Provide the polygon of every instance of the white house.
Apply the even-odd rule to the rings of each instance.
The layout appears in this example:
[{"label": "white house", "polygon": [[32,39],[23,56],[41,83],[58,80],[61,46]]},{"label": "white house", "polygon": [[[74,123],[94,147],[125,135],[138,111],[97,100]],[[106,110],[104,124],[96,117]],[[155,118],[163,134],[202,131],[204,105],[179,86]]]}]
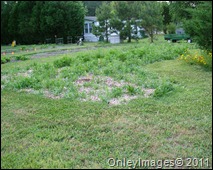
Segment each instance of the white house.
[{"label": "white house", "polygon": [[86,16],[84,20],[84,41],[96,42],[98,41],[98,37],[97,37],[93,34],[92,33],[92,24],[96,25],[97,27],[99,24],[97,20],[97,17],[93,16]]}]

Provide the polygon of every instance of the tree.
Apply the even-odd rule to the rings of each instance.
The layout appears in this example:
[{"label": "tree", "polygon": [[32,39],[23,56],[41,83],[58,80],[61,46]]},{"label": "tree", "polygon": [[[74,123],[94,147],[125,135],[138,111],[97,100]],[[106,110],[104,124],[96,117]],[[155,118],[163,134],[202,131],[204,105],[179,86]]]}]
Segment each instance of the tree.
[{"label": "tree", "polygon": [[[132,36],[132,29],[131,24],[133,20],[135,20],[136,15],[137,11],[134,9],[135,5],[134,6],[135,2],[133,1],[115,1],[111,3],[114,9],[113,8],[113,13],[115,17],[114,21],[115,27],[119,27],[123,26],[121,30],[119,30],[121,35],[121,37],[126,35],[128,38],[128,42],[131,42]],[[112,25],[114,26],[113,23]],[[120,23],[121,22],[123,23]]]},{"label": "tree", "polygon": [[173,20],[177,23],[183,23],[183,27],[186,33],[190,34],[190,35],[195,42],[202,48],[212,51],[212,2],[210,1],[170,1],[170,10],[173,15],[172,16]]},{"label": "tree", "polygon": [[12,42],[12,38],[8,31],[9,27],[8,26],[10,18],[10,12],[12,12],[12,9],[15,4],[15,2],[13,1],[5,2],[7,1],[1,1],[1,43],[8,44]]},{"label": "tree", "polygon": [[172,17],[173,22],[177,23],[182,21],[182,19],[190,19],[191,17],[190,13],[187,9],[191,8],[195,8],[200,2],[201,4],[201,1],[169,1],[170,3],[170,14]]},{"label": "tree", "polygon": [[169,34],[175,34],[176,29],[176,25],[175,24],[171,22],[171,23],[167,25],[167,30]]},{"label": "tree", "polygon": [[98,7],[102,5],[102,1],[83,1],[84,5],[87,9],[87,14],[85,15],[91,16],[95,16],[96,14],[96,10]]},{"label": "tree", "polygon": [[210,1],[203,1],[203,2],[195,6],[197,7],[188,9],[187,10],[187,11],[190,15],[191,19],[190,20],[184,19],[183,22],[184,29],[193,39],[200,47],[207,50],[212,51],[212,2]]},{"label": "tree", "polygon": [[169,11],[170,10],[169,7],[169,3],[167,2],[162,2],[163,12],[162,10],[163,20],[163,28],[164,34],[167,34],[168,24],[169,26],[172,21],[172,17]]},{"label": "tree", "polygon": [[33,38],[34,40],[34,35],[32,31],[32,30],[34,26],[35,25],[31,25],[30,22],[32,14],[33,7],[35,6],[35,1],[21,1],[17,3],[17,10],[18,22],[16,26],[16,28],[18,35],[18,41],[23,43],[25,44],[29,44],[33,42],[34,44]]},{"label": "tree", "polygon": [[2,6],[1,11],[1,43],[6,43],[11,42],[16,39],[17,43],[28,44],[32,44],[40,42],[45,42],[45,38],[55,38],[55,36],[62,37],[66,40],[67,35],[74,37],[78,36],[82,36],[83,32],[84,18],[86,12],[83,3],[80,1],[19,1],[5,1],[1,2]]},{"label": "tree", "polygon": [[5,28],[7,29],[9,36],[8,38],[10,38],[10,42],[14,41],[12,40],[17,40],[19,37],[17,26],[18,26],[18,4],[15,2],[11,3],[11,4],[9,3],[8,5],[11,5],[11,11],[8,12],[10,13],[5,14],[9,16],[8,22],[9,23],[5,24]]},{"label": "tree", "polygon": [[157,31],[162,29],[163,24],[162,7],[160,3],[158,2],[149,1],[145,1],[145,2],[140,3],[140,8],[139,15],[141,19],[142,17],[141,26],[146,29],[144,30],[147,32],[151,39],[151,43],[153,42],[154,34]]},{"label": "tree", "polygon": [[106,42],[108,42],[109,30],[110,25],[111,13],[111,7],[109,3],[105,2],[103,2],[103,3],[100,7],[96,9],[96,13],[97,19],[99,22],[99,26],[97,26],[97,28],[94,27],[96,31],[100,33],[100,32],[104,32],[106,38]]}]

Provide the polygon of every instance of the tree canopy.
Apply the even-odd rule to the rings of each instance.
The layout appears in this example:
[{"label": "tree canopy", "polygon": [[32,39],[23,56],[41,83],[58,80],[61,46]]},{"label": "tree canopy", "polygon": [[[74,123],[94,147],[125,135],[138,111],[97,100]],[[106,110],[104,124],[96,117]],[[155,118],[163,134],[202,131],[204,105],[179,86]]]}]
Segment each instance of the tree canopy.
[{"label": "tree canopy", "polygon": [[201,48],[212,51],[212,1],[171,1],[170,7],[173,20],[175,23],[179,22],[183,23],[183,27],[186,33],[190,34],[192,38]]},{"label": "tree canopy", "polygon": [[54,41],[55,36],[60,37],[66,38],[68,35],[73,37],[83,35],[83,29],[82,25],[84,24],[85,9],[83,3],[80,1],[10,1],[5,1],[1,2],[2,6],[1,15],[1,43],[6,44],[10,43],[15,39],[17,43],[24,44],[44,43],[46,38],[52,38]]}]

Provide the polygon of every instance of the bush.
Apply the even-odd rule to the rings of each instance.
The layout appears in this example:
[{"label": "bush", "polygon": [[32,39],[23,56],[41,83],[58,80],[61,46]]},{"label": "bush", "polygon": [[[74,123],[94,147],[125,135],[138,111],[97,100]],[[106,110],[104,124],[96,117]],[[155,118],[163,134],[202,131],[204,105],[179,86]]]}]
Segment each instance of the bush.
[{"label": "bush", "polygon": [[6,64],[4,63],[10,62],[10,58],[8,57],[1,57],[1,64]]},{"label": "bush", "polygon": [[120,97],[123,93],[121,88],[114,88],[112,91],[111,97],[114,98]]},{"label": "bush", "polygon": [[131,95],[137,94],[136,93],[136,89],[132,86],[128,85],[127,88],[127,93]]},{"label": "bush", "polygon": [[182,60],[190,64],[197,64],[209,69],[212,70],[212,53],[207,51],[201,50],[195,50],[191,51],[187,50],[179,57],[179,60]]},{"label": "bush", "polygon": [[29,88],[33,88],[35,84],[39,83],[36,81],[39,81],[33,78],[27,77],[19,77],[19,79],[14,83],[14,87],[18,89]]},{"label": "bush", "polygon": [[58,68],[65,67],[66,66],[70,66],[72,62],[72,58],[64,57],[63,58],[58,60],[54,61],[54,66]]},{"label": "bush", "polygon": [[30,58],[26,56],[16,56],[16,58],[15,56],[16,60],[23,60],[21,61],[27,60]]},{"label": "bush", "polygon": [[173,84],[169,81],[164,81],[162,84],[157,87],[155,91],[153,96],[156,97],[163,97],[161,96],[165,95],[174,90]]}]

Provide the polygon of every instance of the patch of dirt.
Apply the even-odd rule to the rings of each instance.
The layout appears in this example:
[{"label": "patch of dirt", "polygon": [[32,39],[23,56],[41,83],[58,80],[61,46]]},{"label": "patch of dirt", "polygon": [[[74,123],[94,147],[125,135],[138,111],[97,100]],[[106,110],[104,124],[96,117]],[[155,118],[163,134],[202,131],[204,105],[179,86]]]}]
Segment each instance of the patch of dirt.
[{"label": "patch of dirt", "polygon": [[59,55],[64,54],[68,54],[76,52],[83,51],[93,50],[97,48],[98,47],[89,47],[91,48],[85,47],[87,48],[78,48],[72,49],[66,50],[68,49],[64,50],[59,50],[50,52],[46,52],[34,54],[30,57],[32,58],[38,58],[47,57]]},{"label": "patch of dirt", "polygon": [[131,100],[138,98],[138,96],[134,95],[136,96],[131,96],[127,94],[124,94],[124,95],[118,98],[114,98],[109,101],[109,105],[117,105],[122,104],[120,103],[126,104]]},{"label": "patch of dirt", "polygon": [[144,97],[148,97],[154,93],[155,91],[155,89],[147,88],[142,88],[142,89],[144,92]]},{"label": "patch of dirt", "polygon": [[[115,88],[121,88],[126,85],[130,85],[134,87],[135,88],[139,88],[136,85],[128,82],[123,81],[116,81],[112,78],[108,76],[95,76],[91,74],[90,75],[82,77],[78,77],[80,78],[74,82],[76,83],[73,83],[77,86],[80,93],[85,93],[86,95],[86,97],[80,101],[101,101],[101,96],[107,96],[107,91],[112,93],[112,89]],[[129,102],[131,100],[135,99],[139,97],[138,95],[131,95],[125,94],[125,92],[123,92],[124,94],[121,96],[117,98],[111,98],[108,102],[109,105],[116,105],[125,104]],[[141,88],[141,89],[144,93],[144,97],[148,97],[152,94],[154,93],[155,89]],[[91,87],[85,87],[85,83],[88,83],[86,82],[91,82]],[[93,87],[93,83],[97,85],[97,87],[95,88]]]},{"label": "patch of dirt", "polygon": [[[44,90],[43,92],[42,90],[43,95],[48,98],[57,99],[63,98],[63,95],[61,94],[58,96],[57,96],[53,94],[49,91],[48,90]],[[22,89],[18,91],[22,91],[33,94],[39,94],[39,91],[35,90],[31,88],[26,88],[28,89]]]},{"label": "patch of dirt", "polygon": [[30,69],[26,72],[22,73],[19,73],[16,75],[26,77],[30,77],[33,71],[34,70]]},{"label": "patch of dirt", "polygon": [[1,75],[1,80],[5,80],[9,77],[8,76],[4,75]]},{"label": "patch of dirt", "polygon": [[48,90],[44,90],[43,92],[44,96],[49,97],[47,98],[58,99],[63,98],[63,94],[61,94],[58,96],[57,96],[53,94],[49,91]]},{"label": "patch of dirt", "polygon": [[93,80],[93,76],[91,75],[87,75],[89,76],[81,77],[77,80],[76,79],[76,83],[75,81],[76,85],[82,85],[86,82],[91,82],[89,81]]}]

